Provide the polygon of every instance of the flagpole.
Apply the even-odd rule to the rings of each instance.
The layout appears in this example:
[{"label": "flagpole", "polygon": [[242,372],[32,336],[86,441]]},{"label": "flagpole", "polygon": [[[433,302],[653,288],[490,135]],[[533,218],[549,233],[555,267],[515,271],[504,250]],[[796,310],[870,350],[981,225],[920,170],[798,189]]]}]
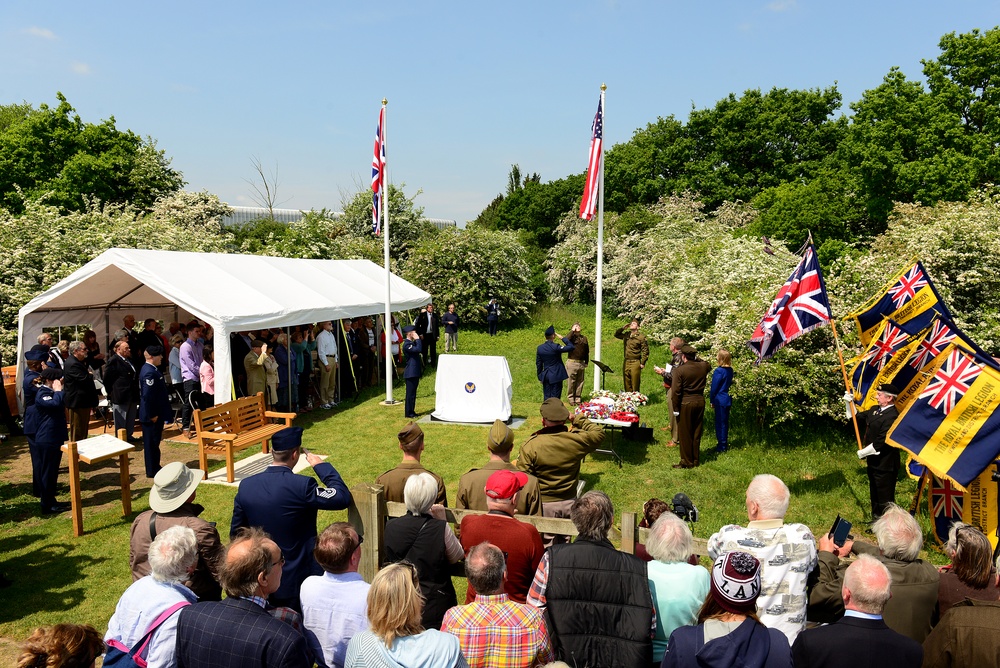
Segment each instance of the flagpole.
[{"label": "flagpole", "polygon": [[[593,360],[601,362],[602,322],[603,278],[603,220],[604,198],[603,163],[604,143],[602,135],[600,163],[598,214],[598,239],[597,243],[596,284],[595,348]],[[605,97],[607,86],[602,83],[601,88],[601,104],[602,124],[606,118]],[[600,374],[595,369],[594,378],[594,390],[595,394],[600,388]]]},{"label": "flagpole", "polygon": [[[841,368],[845,385],[845,389],[853,394],[853,390],[850,384],[837,333],[834,320],[831,316],[830,323]],[[856,416],[856,411],[853,406],[853,401],[851,407],[851,416],[859,452],[863,447]]]},{"label": "flagpole", "polygon": [[[383,182],[380,187],[382,194],[380,198],[380,205],[383,224],[383,236],[384,246],[383,250],[385,271],[385,308],[383,326],[385,337],[384,355],[385,359],[385,377],[386,397],[383,404],[390,405],[398,403],[393,398],[391,340],[392,335],[391,324],[391,293],[390,282],[391,278],[389,242],[390,228],[388,200],[388,165],[387,160],[380,171],[380,178]],[[383,124],[381,138],[382,147],[380,153],[384,153],[384,148],[387,138],[387,99],[383,98],[382,102]]]}]

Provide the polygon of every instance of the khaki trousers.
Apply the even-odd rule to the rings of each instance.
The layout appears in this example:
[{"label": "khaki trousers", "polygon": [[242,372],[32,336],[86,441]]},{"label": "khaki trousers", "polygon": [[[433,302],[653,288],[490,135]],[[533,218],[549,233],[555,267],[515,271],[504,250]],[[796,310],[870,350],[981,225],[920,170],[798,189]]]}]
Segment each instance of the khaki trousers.
[{"label": "khaki trousers", "polygon": [[572,406],[581,403],[581,395],[586,374],[587,364],[581,360],[567,359],[565,363],[565,367],[568,375],[568,388],[567,397]]},{"label": "khaki trousers", "polygon": [[624,391],[629,392],[640,392],[641,372],[640,360],[636,359],[634,360],[625,360],[623,372],[624,382]]},{"label": "khaki trousers", "polygon": [[329,372],[325,367],[322,360],[320,362],[320,385],[319,390],[322,403],[326,404],[334,402],[336,386],[337,364],[336,360],[333,356],[328,356],[326,362],[329,366]]}]

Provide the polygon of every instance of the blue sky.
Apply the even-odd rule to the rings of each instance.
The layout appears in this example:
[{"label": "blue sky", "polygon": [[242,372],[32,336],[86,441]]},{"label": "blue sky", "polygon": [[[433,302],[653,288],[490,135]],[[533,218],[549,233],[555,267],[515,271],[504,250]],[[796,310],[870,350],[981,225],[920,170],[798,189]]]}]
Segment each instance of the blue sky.
[{"label": "blue sky", "polygon": [[207,189],[231,204],[251,204],[252,155],[269,170],[277,169],[281,207],[340,209],[341,194],[369,181],[372,144],[380,100],[388,97],[388,155],[390,179],[405,186],[430,217],[473,219],[503,188],[512,162],[549,180],[584,171],[591,124],[602,81],[608,85],[605,131],[607,145],[626,141],[636,129],[664,115],[686,120],[691,109],[711,107],[722,97],[749,89],[838,87],[844,98],[843,112],[896,65],[911,79],[922,79],[920,59],[936,59],[941,35],[1000,25],[1000,5],[994,0],[912,0],[908,2],[790,0],[673,2],[514,0],[506,2],[227,2],[9,2],[0,7],[0,102],[56,103],[56,91],[63,92],[85,121],[96,122],[113,115],[119,127],[154,137],[193,190]]}]

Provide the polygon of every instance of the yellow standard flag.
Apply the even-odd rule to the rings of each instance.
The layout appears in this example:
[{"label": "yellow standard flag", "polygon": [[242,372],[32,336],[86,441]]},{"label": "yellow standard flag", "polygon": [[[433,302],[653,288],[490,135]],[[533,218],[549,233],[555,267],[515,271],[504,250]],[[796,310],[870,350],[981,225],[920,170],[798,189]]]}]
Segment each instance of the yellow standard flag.
[{"label": "yellow standard flag", "polygon": [[919,331],[929,325],[936,312],[951,318],[950,313],[939,295],[921,263],[917,261],[906,268],[889,282],[883,290],[875,296],[859,310],[844,317],[844,320],[853,320],[858,328],[861,343],[867,346],[875,336],[883,318],[893,318],[897,323],[906,325],[910,331]]},{"label": "yellow standard flag", "polygon": [[977,527],[988,537],[995,550],[998,542],[997,532],[998,522],[998,504],[1000,500],[998,496],[998,484],[993,478],[994,474],[1000,472],[1000,465],[996,461],[968,485],[963,501],[962,518],[963,522]]}]

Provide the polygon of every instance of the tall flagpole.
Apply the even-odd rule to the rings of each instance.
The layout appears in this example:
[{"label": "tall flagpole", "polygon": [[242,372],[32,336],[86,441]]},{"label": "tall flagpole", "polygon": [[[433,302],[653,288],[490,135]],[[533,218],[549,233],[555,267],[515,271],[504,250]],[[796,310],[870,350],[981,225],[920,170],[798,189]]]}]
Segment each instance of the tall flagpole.
[{"label": "tall flagpole", "polygon": [[[604,144],[602,130],[602,136],[600,162],[600,174],[598,212],[598,226],[596,292],[595,350],[593,359],[601,362],[602,320],[603,283],[603,220],[604,198],[603,164]],[[607,86],[602,83],[601,88],[601,99],[602,119],[606,120],[605,94]],[[600,388],[600,372],[595,367],[594,380],[594,390],[595,394]]]},{"label": "tall flagpole", "polygon": [[[382,194],[380,205],[383,224],[385,280],[385,308],[383,326],[383,331],[385,335],[385,344],[384,349],[385,363],[386,400],[382,403],[389,405],[397,403],[393,398],[391,341],[392,337],[391,322],[391,298],[390,281],[391,277],[389,243],[390,226],[388,200],[388,165],[387,160],[381,170],[380,177],[383,181],[381,186]],[[387,98],[382,99],[383,123],[381,141],[382,145],[381,152],[384,153],[387,136]]]}]

